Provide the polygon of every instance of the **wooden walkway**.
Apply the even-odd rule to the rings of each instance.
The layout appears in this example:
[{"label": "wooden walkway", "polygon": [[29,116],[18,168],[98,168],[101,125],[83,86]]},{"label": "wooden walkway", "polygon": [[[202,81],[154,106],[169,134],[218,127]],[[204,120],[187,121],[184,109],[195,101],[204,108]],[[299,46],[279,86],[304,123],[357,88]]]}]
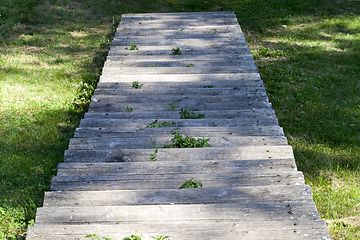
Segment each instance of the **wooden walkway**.
[{"label": "wooden walkway", "polygon": [[[53,178],[50,192],[45,193],[44,207],[37,209],[36,224],[29,228],[27,239],[65,240],[85,239],[86,234],[95,234],[101,239],[111,238],[120,240],[133,234],[141,235],[143,240],[154,239],[149,236],[170,236],[171,240],[242,239],[330,239],[324,221],[320,220],[309,186],[305,185],[302,173],[297,171],[291,146],[289,146],[269,101],[251,54],[235,15],[231,12],[210,13],[132,14],[123,15],[88,112],[75,133],[65,154],[65,160],[58,168],[58,175]],[[170,132],[177,128],[179,133],[197,138],[209,138],[210,147],[196,148],[161,148],[175,136]],[[180,119],[181,108],[185,110],[192,109],[194,114],[205,114],[203,119]],[[192,178],[202,183],[203,188],[179,189],[182,184]],[[156,120],[159,124],[175,122],[173,127],[146,128]],[[154,148],[159,146],[157,154]]]}]

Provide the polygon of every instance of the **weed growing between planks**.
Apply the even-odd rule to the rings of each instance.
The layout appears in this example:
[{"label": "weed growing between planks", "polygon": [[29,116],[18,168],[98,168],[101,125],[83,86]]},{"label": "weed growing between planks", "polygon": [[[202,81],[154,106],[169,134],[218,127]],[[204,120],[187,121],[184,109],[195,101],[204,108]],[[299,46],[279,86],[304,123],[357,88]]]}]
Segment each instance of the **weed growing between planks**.
[{"label": "weed growing between planks", "polygon": [[167,109],[168,110],[175,111],[176,108],[180,106],[178,105],[177,105],[171,102],[169,102],[168,105],[169,105]]},{"label": "weed growing between planks", "polygon": [[[96,234],[88,234],[84,237],[91,237],[92,240],[100,240],[100,237]],[[114,238],[108,237],[102,237],[103,240],[111,240]]]},{"label": "weed growing between planks", "polygon": [[134,43],[129,43],[129,47],[124,48],[127,50],[139,50],[138,46]]},{"label": "weed growing between planks", "polygon": [[137,81],[134,81],[132,84],[132,88],[135,89],[140,89],[141,88],[141,84]]},{"label": "weed growing between planks", "polygon": [[197,188],[202,188],[203,186],[202,182],[200,181],[194,180],[194,178],[189,179],[191,180],[185,182],[180,188],[181,189]]},{"label": "weed growing between planks", "polygon": [[170,240],[170,237],[168,236],[164,236],[160,235],[159,237],[159,235],[155,237],[153,236],[149,236],[152,238],[156,240],[162,240],[169,239]]},{"label": "weed growing between planks", "polygon": [[161,124],[160,125],[157,121],[159,120],[157,119],[151,123],[147,125],[147,128],[165,127],[174,127],[176,123],[174,121],[170,123],[171,122],[167,122],[165,121]]},{"label": "weed growing between planks", "polygon": [[187,110],[181,108],[181,111],[179,112],[180,116],[180,119],[201,119],[205,118],[205,115],[200,113],[199,114],[195,114],[193,110],[191,108]]},{"label": "weed growing between planks", "polygon": [[171,51],[170,55],[182,55],[182,52],[178,46],[177,48],[173,48]]},{"label": "weed growing between planks", "polygon": [[207,142],[211,139],[209,138],[205,139],[204,137],[196,139],[196,138],[186,135],[184,136],[179,133],[178,130],[172,130],[171,133],[173,136],[173,137],[170,144],[164,144],[163,148],[194,148],[211,147],[211,145]]},{"label": "weed growing between planks", "polygon": [[122,240],[141,240],[141,236],[134,234],[131,235],[131,236],[123,238]]},{"label": "weed growing between planks", "polygon": [[154,153],[152,154],[150,154],[150,160],[153,161],[157,161],[157,158],[158,148],[156,148]]}]

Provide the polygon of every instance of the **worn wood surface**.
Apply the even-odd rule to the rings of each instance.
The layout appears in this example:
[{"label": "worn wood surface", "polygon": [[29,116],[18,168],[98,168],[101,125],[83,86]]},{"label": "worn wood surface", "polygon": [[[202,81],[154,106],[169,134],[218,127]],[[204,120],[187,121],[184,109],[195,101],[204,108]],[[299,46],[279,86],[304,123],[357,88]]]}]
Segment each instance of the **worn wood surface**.
[{"label": "worn wood surface", "polygon": [[[50,191],[45,194],[43,207],[38,209],[35,224],[28,229],[27,240],[83,240],[87,234],[95,234],[101,239],[110,238],[120,240],[133,234],[141,235],[143,240],[154,239],[150,236],[169,236],[172,240],[279,239],[330,239],[324,221],[320,220],[309,186],[305,185],[302,172],[297,170],[293,152],[277,119],[234,12],[215,12],[214,13],[126,14],[122,17],[89,108],[65,151],[64,163],[59,164],[57,175],[53,177]],[[174,136],[171,130],[177,130],[184,136],[209,139],[211,147],[197,148],[163,148],[164,144],[169,144]],[[204,114],[204,119],[180,119],[181,108]],[[202,187],[186,189],[179,189],[185,182],[191,180],[200,181]],[[150,128],[146,126],[157,120],[158,125],[164,122],[175,122],[172,127]],[[172,49],[179,47],[183,55],[171,55]],[[130,44],[136,44],[139,50],[129,50]],[[139,83],[140,89],[133,88],[134,81]],[[169,105],[176,105],[173,110]]]}]

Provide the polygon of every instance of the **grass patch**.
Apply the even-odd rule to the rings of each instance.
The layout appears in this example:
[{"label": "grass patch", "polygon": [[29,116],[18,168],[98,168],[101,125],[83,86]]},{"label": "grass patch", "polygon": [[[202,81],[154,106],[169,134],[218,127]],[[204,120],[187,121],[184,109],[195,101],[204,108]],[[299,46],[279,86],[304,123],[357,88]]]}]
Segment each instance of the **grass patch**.
[{"label": "grass patch", "polygon": [[43,193],[49,186],[51,176],[56,173],[57,164],[63,161],[63,153],[74,130],[87,108],[87,104],[98,79],[114,31],[123,13],[156,12],[215,11],[223,10],[235,12],[251,49],[275,111],[294,151],[299,170],[304,172],[307,183],[312,186],[315,201],[322,217],[328,221],[331,237],[335,239],[359,239],[360,229],[358,224],[360,215],[357,203],[359,202],[360,136],[360,90],[358,61],[360,63],[360,1],[341,0],[302,1],[268,0],[251,1],[217,0],[200,1],[194,0],[162,0],[150,2],[144,0],[120,1],[98,0],[71,1],[65,0],[2,0],[0,8],[0,194],[1,219],[0,226],[2,238],[19,239],[26,233],[26,225],[34,219],[36,207],[42,206]]}]

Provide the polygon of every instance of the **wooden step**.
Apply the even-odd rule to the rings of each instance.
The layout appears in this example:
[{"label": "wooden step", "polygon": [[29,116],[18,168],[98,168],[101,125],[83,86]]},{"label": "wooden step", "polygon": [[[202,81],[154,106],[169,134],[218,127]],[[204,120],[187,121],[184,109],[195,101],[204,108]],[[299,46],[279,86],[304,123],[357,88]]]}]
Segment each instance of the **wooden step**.
[{"label": "wooden step", "polygon": [[157,161],[155,165],[154,162],[103,162],[65,163],[60,163],[58,166],[57,176],[96,176],[100,175],[104,176],[108,175],[139,174],[145,175],[164,174],[176,174],[217,173],[237,173],[256,172],[260,173],[267,172],[272,172],[270,173],[296,171],[296,167],[294,159],[278,159],[274,160],[264,159],[259,160],[219,160],[185,161]]},{"label": "wooden step", "polygon": [[[234,147],[222,148],[218,148],[214,147],[189,149],[185,148],[179,149],[165,149],[159,148],[158,150],[157,157],[158,161],[182,161],[205,160],[245,160],[268,159],[284,159],[293,158],[292,147],[287,145],[278,146],[263,145],[259,146]],[[154,149],[115,149],[111,150],[65,150],[64,162],[135,162],[148,161],[150,160],[149,155],[154,153]]]},{"label": "wooden step", "polygon": [[[152,221],[136,223],[128,222],[121,222],[118,224],[102,224],[96,223],[84,225],[48,225],[30,226],[28,232],[27,239],[33,240],[56,240],[60,239],[75,240],[88,240],[88,238],[83,237],[89,233],[96,234],[100,237],[112,237],[118,239],[122,239],[133,234],[140,235],[143,240],[152,240],[151,236],[170,236],[171,239],[184,240],[194,239],[201,240],[205,240],[212,239],[216,240],[231,239],[235,237],[242,239],[270,240],[289,239],[314,239],[331,240],[327,235],[326,225],[325,221],[317,220],[296,220],[276,221],[267,221],[265,225],[263,221],[257,221],[239,222],[236,220],[210,220],[188,221]],[[179,232],[179,226],[187,231]]]},{"label": "wooden step", "polygon": [[[161,138],[161,137],[154,139],[148,138],[142,139],[144,138],[132,138],[128,139],[118,138],[74,138],[70,139],[69,150],[95,150],[118,149],[125,148],[129,149],[146,148],[151,148],[160,147],[166,144],[170,144],[171,136],[168,138]],[[208,142],[211,146],[216,147],[224,147],[265,146],[272,146],[287,145],[287,141],[286,137],[280,136],[232,136],[226,135],[228,136],[216,137],[212,137]],[[208,136],[199,136],[199,138],[208,138]],[[153,145],[155,140],[156,146]]]},{"label": "wooden step", "polygon": [[134,190],[136,189],[144,191],[148,189],[178,189],[187,181],[193,178],[197,181],[201,181],[203,185],[203,188],[220,188],[246,186],[282,185],[304,185],[304,181],[302,172],[295,172],[262,173],[245,173],[247,174],[229,173],[219,174],[207,173],[167,175],[121,175],[87,176],[75,177],[77,176],[55,176],[52,178],[51,189],[53,191],[89,191],[112,190]]},{"label": "wooden step", "polygon": [[235,187],[231,188],[209,188],[187,189],[169,189],[125,190],[97,191],[60,191],[46,192],[43,207],[74,207],[109,206],[142,205],[163,204],[167,205],[172,204],[203,204],[226,203],[248,203],[279,202],[285,203],[288,202],[312,202],[312,197],[310,187],[305,185],[272,185],[268,186]]},{"label": "wooden step", "polygon": [[[271,104],[267,101],[258,101],[254,102],[250,101],[246,102],[247,101],[242,102],[230,101],[225,102],[226,100],[216,103],[216,98],[212,98],[215,102],[205,102],[200,99],[196,101],[193,100],[173,101],[173,103],[178,105],[184,109],[191,109],[195,111],[214,110],[242,110],[265,109],[271,109]],[[125,112],[130,107],[132,112],[155,111],[164,111],[168,110],[169,102],[163,102],[159,101],[157,104],[154,100],[152,104],[148,104],[147,102],[139,103],[127,103],[119,104],[114,101],[111,103],[96,102],[92,101],[89,107],[89,112]]]},{"label": "wooden step", "polygon": [[[174,127],[234,127],[245,127],[243,128],[254,126],[278,126],[278,122],[276,118],[272,117],[265,118],[249,119],[236,118],[230,119],[179,119],[180,117],[176,118],[166,119],[161,119],[156,122],[162,125],[164,122],[173,123]],[[115,128],[120,127],[127,128],[125,127],[147,128],[148,125],[156,121],[158,119],[103,119],[103,120],[96,118],[85,118],[80,122],[80,127],[104,127]]]},{"label": "wooden step", "polygon": [[282,128],[278,126],[258,126],[254,126],[240,127],[232,127],[187,127],[171,128],[167,127],[157,128],[149,128],[119,127],[114,128],[102,127],[86,127],[76,128],[74,136],[76,138],[95,138],[99,137],[108,138],[135,138],[140,136],[144,138],[157,138],[161,136],[170,136],[171,130],[178,130],[182,135],[197,136],[199,137],[206,136],[211,138],[215,136],[221,136],[226,140],[228,135],[237,136],[285,136]]},{"label": "wooden step", "polygon": [[227,74],[218,73],[216,74],[160,74],[155,76],[151,75],[136,75],[132,76],[128,75],[121,75],[101,76],[99,84],[105,82],[109,83],[112,82],[117,83],[112,85],[112,89],[113,88],[118,85],[118,87],[123,86],[127,86],[132,87],[131,82],[138,81],[145,86],[155,86],[160,89],[164,82],[167,89],[167,83],[171,83],[173,87],[174,86],[188,86],[189,88],[196,87],[203,87],[209,84],[213,84],[215,86],[227,86],[234,87],[251,86],[258,85],[263,86],[263,84],[258,73],[225,73]]},{"label": "wooden step", "polygon": [[274,221],[299,220],[319,220],[314,202],[290,202],[288,203],[253,203],[249,204],[237,203],[201,204],[189,204],[183,205],[177,204],[171,205],[146,205],[124,206],[100,206],[78,207],[46,207],[38,208],[36,220],[39,224],[55,224],[53,223],[68,224],[111,223],[115,224],[118,222],[166,221],[228,220],[237,220],[239,223],[251,221]]},{"label": "wooden step", "polygon": [[[89,112],[85,113],[84,118],[101,119],[154,119],[170,119],[175,118],[179,119],[180,115],[180,108],[176,107],[172,112],[168,104],[168,109],[165,111],[151,112],[149,111],[139,112],[135,114],[132,112],[120,112],[98,113],[93,113]],[[276,117],[273,109],[267,108],[265,109],[238,110],[225,110],[221,111],[221,116],[225,119],[231,119],[235,118],[244,119],[255,119],[257,118]],[[219,111],[204,110],[200,112],[205,115],[207,119],[215,119],[219,118]],[[194,112],[195,114],[199,114],[199,111]],[[206,128],[210,131],[214,131],[214,130]]]}]

